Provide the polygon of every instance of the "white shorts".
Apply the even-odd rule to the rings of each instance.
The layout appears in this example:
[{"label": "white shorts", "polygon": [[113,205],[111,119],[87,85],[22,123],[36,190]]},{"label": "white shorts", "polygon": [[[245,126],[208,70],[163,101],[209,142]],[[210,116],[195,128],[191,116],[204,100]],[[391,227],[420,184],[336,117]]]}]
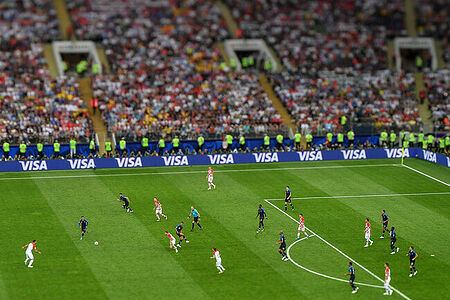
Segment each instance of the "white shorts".
[{"label": "white shorts", "polygon": [[175,245],[176,241],[174,237],[173,239],[170,240],[170,245]]},{"label": "white shorts", "polygon": [[221,258],[220,260],[216,260],[216,266],[220,266],[221,264]]},{"label": "white shorts", "polygon": [[156,209],[155,212],[155,214],[162,214],[162,209]]},{"label": "white shorts", "polygon": [[370,232],[366,232],[365,234],[365,238],[366,240],[370,239],[371,235]]},{"label": "white shorts", "polygon": [[303,225],[299,225],[298,227],[298,231],[306,232],[305,231],[305,226]]},{"label": "white shorts", "polygon": [[384,282],[384,288],[388,288],[389,286],[391,278],[390,280],[390,278]]},{"label": "white shorts", "polygon": [[212,183],[213,181],[213,177],[208,177],[208,183]]},{"label": "white shorts", "polygon": [[33,254],[30,252],[26,252],[26,258],[29,259],[33,260],[34,258]]}]

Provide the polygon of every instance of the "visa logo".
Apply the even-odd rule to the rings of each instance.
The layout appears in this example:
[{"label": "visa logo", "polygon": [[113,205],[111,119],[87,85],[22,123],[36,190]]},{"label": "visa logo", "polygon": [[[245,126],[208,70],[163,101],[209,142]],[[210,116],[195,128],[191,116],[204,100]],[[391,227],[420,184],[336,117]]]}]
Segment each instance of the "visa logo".
[{"label": "visa logo", "polygon": [[341,150],[341,151],[343,154],[345,160],[354,159],[367,159],[365,150]]},{"label": "visa logo", "polygon": [[322,153],[321,151],[306,151],[304,152],[297,152],[299,156],[299,160],[302,161],[312,161],[323,160]]},{"label": "visa logo", "polygon": [[72,160],[67,160],[70,164],[71,169],[92,169],[96,168],[95,163],[93,159],[76,159]]},{"label": "visa logo", "polygon": [[437,157],[436,153],[430,152],[432,151],[422,150],[423,152],[424,160],[426,160],[432,162],[437,163]]},{"label": "visa logo", "polygon": [[276,153],[253,153],[254,156],[257,163],[263,163],[276,162],[280,161],[278,159],[278,154]]},{"label": "visa logo", "polygon": [[133,167],[142,167],[142,161],[140,157],[126,157],[124,158],[115,158],[118,164],[118,167],[121,168],[126,167],[124,168]]},{"label": "visa logo", "polygon": [[19,161],[20,165],[21,164],[23,172],[24,171],[38,171],[45,170],[49,169],[47,167],[46,161]]},{"label": "visa logo", "polygon": [[210,160],[210,164],[234,164],[233,154],[217,154],[215,155],[208,155],[208,156]]},{"label": "visa logo", "polygon": [[161,157],[163,158],[165,166],[176,166],[189,165],[188,160],[189,159],[185,156],[165,156]]},{"label": "visa logo", "polygon": [[[387,155],[387,158],[401,158],[402,156],[402,149],[384,149]],[[407,147],[404,151],[404,153],[403,157],[410,157],[409,153],[409,149]]]}]

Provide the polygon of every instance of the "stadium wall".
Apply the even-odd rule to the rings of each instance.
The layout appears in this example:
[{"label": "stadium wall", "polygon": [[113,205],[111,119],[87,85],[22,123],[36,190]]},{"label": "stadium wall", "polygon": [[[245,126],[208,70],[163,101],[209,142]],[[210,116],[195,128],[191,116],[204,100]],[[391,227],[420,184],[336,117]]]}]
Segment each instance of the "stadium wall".
[{"label": "stadium wall", "polygon": [[[396,148],[392,149],[371,149],[349,150],[314,151],[292,152],[246,153],[205,155],[168,156],[152,157],[132,157],[110,158],[80,159],[73,159],[25,161],[4,161],[0,162],[0,172],[34,171],[55,170],[90,169],[127,168],[200,165],[240,164],[251,163],[290,162],[311,161],[326,161],[349,160],[378,159],[399,159],[402,155],[402,149]],[[450,158],[440,154],[418,148],[405,149],[404,157],[415,157],[448,167],[450,167]]]}]

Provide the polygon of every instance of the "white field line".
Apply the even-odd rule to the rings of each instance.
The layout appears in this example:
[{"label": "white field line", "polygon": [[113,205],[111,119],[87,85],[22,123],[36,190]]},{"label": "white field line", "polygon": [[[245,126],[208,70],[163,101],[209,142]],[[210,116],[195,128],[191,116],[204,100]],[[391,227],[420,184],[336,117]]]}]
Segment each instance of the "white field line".
[{"label": "white field line", "polygon": [[[443,195],[450,194],[450,192],[431,192],[427,193],[421,193],[399,194],[386,194],[374,195],[376,194],[370,195],[360,195],[338,196],[322,196],[312,197],[290,198],[293,200],[302,200],[323,199],[333,199],[350,198],[354,198],[385,197],[394,197],[409,196],[413,196],[434,195]],[[284,198],[280,198],[276,199],[266,199],[264,200],[273,201],[284,201]]]},{"label": "white field line", "polygon": [[422,172],[409,166],[405,165],[402,165],[405,167],[417,173],[427,177],[438,182],[447,186],[450,187],[450,184],[440,180],[436,178]]},{"label": "white field line", "polygon": [[[365,271],[382,283],[384,283],[384,281],[379,277],[362,265],[347,255],[330,243],[324,239],[316,233],[310,229],[308,227],[308,230],[323,242],[351,261]],[[279,211],[288,217],[292,220],[297,223],[299,223],[298,221],[278,207],[273,204],[269,201],[265,199],[263,200]],[[397,293],[402,297],[407,300],[411,300],[411,299],[391,285],[390,284],[391,289]]]},{"label": "white field line", "polygon": [[[206,174],[206,171],[175,171],[171,172],[149,172],[137,173],[115,174],[93,174],[75,175],[71,175],[63,176],[65,175],[55,176],[46,176],[24,177],[12,177],[0,178],[0,181],[15,180],[22,180],[45,179],[74,178],[108,177],[136,176],[157,175],[167,175],[190,174]],[[324,169],[353,168],[381,167],[390,166],[402,166],[399,164],[378,164],[374,165],[337,165],[323,166],[301,167],[273,168],[242,169],[238,170],[218,170],[214,172],[216,173],[243,172],[275,171],[294,170],[301,170]],[[101,170],[107,170],[106,168]],[[111,169],[114,170],[119,170],[117,169]],[[26,172],[22,173],[25,174]]]},{"label": "white field line", "polygon": [[[308,239],[308,237],[304,237],[298,240],[297,240],[290,245],[287,249],[287,254],[288,258],[293,264],[302,269],[313,274],[330,279],[342,282],[348,282],[348,280],[343,279],[330,276],[311,270],[299,264],[293,260],[290,256],[290,249],[296,244],[301,241]],[[384,286],[380,286],[363,283],[357,282],[355,280],[354,284],[370,287],[377,288],[384,288]],[[314,237],[316,235],[310,235],[309,238]]]}]

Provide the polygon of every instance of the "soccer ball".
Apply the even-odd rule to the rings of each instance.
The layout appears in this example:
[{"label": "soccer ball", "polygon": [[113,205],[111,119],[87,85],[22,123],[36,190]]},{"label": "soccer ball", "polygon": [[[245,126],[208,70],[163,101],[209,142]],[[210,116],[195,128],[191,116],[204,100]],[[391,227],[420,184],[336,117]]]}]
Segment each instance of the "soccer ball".
[{"label": "soccer ball", "polygon": [[96,242],[95,240],[94,245],[98,245],[99,244],[97,240]]}]

